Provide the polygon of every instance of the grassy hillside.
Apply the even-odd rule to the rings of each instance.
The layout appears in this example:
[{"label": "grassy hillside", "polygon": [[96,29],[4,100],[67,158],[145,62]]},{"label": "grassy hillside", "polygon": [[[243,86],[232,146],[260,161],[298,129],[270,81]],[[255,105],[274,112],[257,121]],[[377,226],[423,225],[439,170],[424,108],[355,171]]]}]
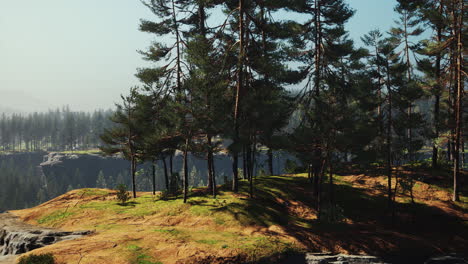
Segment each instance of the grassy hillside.
[{"label": "grassy hillside", "polygon": [[183,204],[182,199],[162,200],[148,193],[139,193],[139,198],[133,200],[126,206],[119,205],[115,199],[115,191],[100,189],[85,189],[75,190],[34,208],[12,212],[31,224],[70,230],[96,230],[95,234],[78,240],[62,242],[33,252],[37,253],[52,252],[62,263],[130,263],[140,264],[163,263],[275,263],[279,257],[305,251],[311,252],[326,251],[384,256],[391,259],[395,256],[408,258],[409,254],[419,258],[441,253],[461,252],[468,247],[467,206],[468,199],[464,196],[461,203],[450,203],[450,194],[445,188],[416,181],[413,192],[416,203],[412,203],[408,193],[399,193],[396,220],[393,224],[386,210],[385,177],[360,175],[336,176],[336,199],[341,220],[337,223],[318,223],[312,204],[310,189],[306,175],[291,175],[256,178],[256,198],[251,200],[246,194],[247,183],[243,182],[239,195],[223,189],[217,199],[212,199],[201,189],[194,190],[188,204]]}]

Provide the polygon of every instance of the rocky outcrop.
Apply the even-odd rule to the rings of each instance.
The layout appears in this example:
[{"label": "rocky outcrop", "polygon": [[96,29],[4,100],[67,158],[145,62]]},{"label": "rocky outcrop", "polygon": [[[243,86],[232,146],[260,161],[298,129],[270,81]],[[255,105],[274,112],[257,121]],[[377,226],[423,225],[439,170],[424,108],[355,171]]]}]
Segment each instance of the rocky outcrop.
[{"label": "rocky outcrop", "polygon": [[309,264],[383,264],[384,262],[380,259],[376,257],[372,256],[348,255],[341,254],[333,255],[335,254],[319,253],[310,253],[306,255],[306,263]]},{"label": "rocky outcrop", "polygon": [[0,256],[13,255],[21,254],[39,248],[56,243],[61,241],[75,239],[92,233],[89,231],[69,232],[32,226],[24,223],[9,213],[0,214]]},{"label": "rocky outcrop", "polygon": [[453,255],[444,256],[434,257],[426,261],[425,264],[468,264],[468,260],[465,258],[456,254],[451,254]]},{"label": "rocky outcrop", "polygon": [[391,261],[390,263],[383,260],[377,257],[371,256],[352,255],[323,253],[308,253],[305,257],[305,261],[304,263],[309,264],[368,264],[401,263],[413,263],[436,264],[468,264],[468,261],[465,257],[455,254],[444,256],[434,257],[424,262],[415,262],[410,260],[402,262],[402,260],[395,262]]}]

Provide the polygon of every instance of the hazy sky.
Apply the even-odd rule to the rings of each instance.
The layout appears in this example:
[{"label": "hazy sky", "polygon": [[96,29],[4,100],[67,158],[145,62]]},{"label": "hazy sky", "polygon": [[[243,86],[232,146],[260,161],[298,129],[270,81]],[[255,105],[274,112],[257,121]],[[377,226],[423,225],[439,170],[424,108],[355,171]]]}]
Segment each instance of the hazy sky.
[{"label": "hazy sky", "polygon": [[[122,93],[126,93],[129,87],[139,84],[134,75],[137,68],[147,64],[136,51],[140,49],[145,49],[153,40],[152,36],[137,31],[140,18],[152,19],[152,14],[137,0],[16,0],[0,0],[0,111],[7,109],[24,111],[43,110],[68,105],[74,110],[89,110],[112,107]],[[393,11],[396,0],[348,0],[350,6],[356,10],[356,14],[348,24],[348,29],[352,37],[360,44],[359,37],[372,29],[379,28],[384,31],[388,30],[395,18]]]}]

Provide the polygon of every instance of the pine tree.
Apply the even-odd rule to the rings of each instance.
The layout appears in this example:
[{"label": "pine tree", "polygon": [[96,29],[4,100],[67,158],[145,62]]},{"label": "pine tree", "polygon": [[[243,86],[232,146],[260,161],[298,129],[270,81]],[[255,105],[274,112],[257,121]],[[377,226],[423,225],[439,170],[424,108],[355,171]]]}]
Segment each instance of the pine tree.
[{"label": "pine tree", "polygon": [[322,192],[321,187],[326,168],[333,156],[334,135],[336,135],[336,129],[331,122],[334,118],[321,113],[333,113],[334,104],[341,102],[335,99],[341,94],[337,91],[347,86],[339,74],[344,72],[341,67],[335,68],[332,64],[339,64],[342,56],[346,56],[352,52],[352,42],[346,39],[346,33],[344,25],[354,13],[344,1],[316,0],[307,2],[307,8],[302,11],[311,18],[305,23],[304,46],[306,55],[301,58],[306,67],[308,81],[302,95],[304,122],[295,137],[300,142],[308,135],[311,144],[298,143],[299,152],[310,152],[311,162],[314,168],[313,187],[319,218],[321,217]]},{"label": "pine tree", "polygon": [[96,184],[96,188],[102,188],[104,189],[109,187],[106,182],[105,176],[102,170],[100,170],[97,177]]},{"label": "pine tree", "polygon": [[401,93],[400,94],[407,105],[407,126],[407,141],[408,161],[411,162],[414,160],[414,152],[418,150],[413,142],[413,130],[421,124],[416,120],[420,117],[413,113],[414,102],[422,96],[422,94],[415,79],[414,69],[411,57],[415,55],[414,49],[416,48],[416,44],[413,42],[413,38],[417,37],[422,34],[423,30],[420,26],[420,22],[421,22],[417,13],[417,9],[411,6],[400,3],[394,10],[399,14],[399,20],[396,21],[397,25],[398,26],[391,29],[391,41],[398,47],[402,46],[402,50],[396,54],[402,57],[402,63],[406,68],[406,82],[405,89],[400,89]]},{"label": "pine tree", "polygon": [[426,57],[418,62],[419,70],[425,74],[425,78],[424,82],[425,86],[429,87],[431,93],[434,97],[433,122],[433,139],[432,168],[437,168],[439,161],[439,150],[441,146],[438,146],[437,142],[443,130],[443,114],[441,108],[443,111],[444,94],[447,78],[444,78],[444,66],[447,62],[448,52],[445,47],[447,42],[447,26],[445,14],[445,5],[444,1],[433,0],[435,1],[429,1],[422,7],[421,18],[429,24],[434,33],[430,39],[421,41],[421,48],[417,51]]},{"label": "pine tree", "polygon": [[136,187],[135,176],[137,165],[138,153],[138,149],[140,142],[138,142],[140,132],[138,128],[135,115],[138,94],[136,88],[131,88],[129,96],[121,96],[122,100],[122,104],[117,104],[117,109],[115,113],[110,119],[117,125],[111,129],[106,129],[101,136],[101,140],[103,141],[104,145],[99,148],[106,154],[112,155],[120,153],[127,159],[130,161],[130,171],[132,182],[133,197],[136,198]]}]

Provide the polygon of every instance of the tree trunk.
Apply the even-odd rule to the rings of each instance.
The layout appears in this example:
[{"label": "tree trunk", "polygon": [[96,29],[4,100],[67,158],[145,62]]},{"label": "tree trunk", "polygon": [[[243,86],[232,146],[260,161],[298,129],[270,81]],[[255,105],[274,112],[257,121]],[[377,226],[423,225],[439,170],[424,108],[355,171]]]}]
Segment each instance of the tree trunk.
[{"label": "tree trunk", "polygon": [[176,40],[176,53],[177,73],[177,92],[181,94],[181,71],[182,73],[181,64],[181,59],[180,42],[179,25],[177,19],[175,7],[175,0],[172,0],[172,16],[173,24],[175,32]]},{"label": "tree trunk", "polygon": [[[408,15],[406,10],[404,13],[404,32],[405,38],[404,36],[405,48],[406,62],[407,70],[407,74],[408,82],[411,83],[412,81],[412,70],[411,72],[412,67],[409,54],[410,50],[408,40],[408,33],[407,29],[408,23]],[[411,164],[413,161],[412,140],[412,129],[410,126],[407,130],[408,146],[408,159]],[[409,106],[407,112],[408,120],[410,120],[409,124],[411,127],[412,105],[413,102],[409,102]]]},{"label": "tree trunk", "polygon": [[207,187],[208,191],[211,192],[212,190],[212,170],[210,155],[208,150],[207,156],[206,154],[207,164],[207,171],[208,175],[207,180],[208,178]]},{"label": "tree trunk", "polygon": [[233,153],[233,157],[232,168],[233,172],[232,187],[233,192],[237,193],[238,191],[238,153]]},{"label": "tree trunk", "polygon": [[213,188],[212,190],[213,198],[216,198],[217,192],[216,177],[215,168],[215,164],[213,156],[215,155],[212,155],[211,160],[212,158],[211,165],[212,166],[211,169],[213,177]]},{"label": "tree trunk", "polygon": [[250,181],[249,183],[250,197],[250,198],[254,198],[254,180],[255,174],[254,176],[255,170],[255,163],[256,143],[255,136],[254,138],[254,142],[252,146],[251,161]]},{"label": "tree trunk", "polygon": [[136,163],[135,158],[133,155],[131,158],[131,170],[132,182],[133,198],[136,198],[136,178]]},{"label": "tree trunk", "polygon": [[321,169],[319,175],[317,176],[318,180],[317,189],[317,196],[316,200],[317,214],[318,219],[321,220],[322,218],[322,185],[325,172],[326,160],[327,159],[323,159]]},{"label": "tree trunk", "polygon": [[173,159],[174,155],[172,154],[170,154],[169,159],[169,169],[170,175],[168,175],[172,178],[174,173],[173,170]]},{"label": "tree trunk", "polygon": [[247,146],[243,145],[243,150],[242,154],[243,162],[243,178],[244,180],[247,179],[246,174],[247,176],[247,162],[246,147]]},{"label": "tree trunk", "polygon": [[[439,52],[436,57],[436,83],[437,81],[435,94],[434,111],[434,121],[435,137],[437,140],[440,135],[440,131],[439,127],[440,125],[440,99],[442,91],[441,68],[442,54]],[[432,168],[438,168],[438,147],[436,143],[433,144],[432,164]],[[442,29],[439,24],[437,27],[437,42],[441,42],[442,38]],[[443,5],[442,0],[439,5],[439,13],[441,14],[443,11]]]},{"label": "tree trunk", "polygon": [[463,55],[462,31],[463,25],[463,13],[464,7],[463,0],[459,0],[457,4],[458,4],[460,13],[457,18],[455,22],[457,25],[457,37],[456,74],[457,85],[455,103],[455,121],[456,125],[455,130],[455,144],[453,174],[453,201],[460,201],[458,187],[459,189],[460,161],[460,145],[461,139],[462,117],[462,99],[464,88],[462,67]]},{"label": "tree trunk", "polygon": [[152,165],[152,179],[153,195],[157,194],[156,193],[156,169],[155,160],[153,160]]},{"label": "tree trunk", "polygon": [[239,40],[239,53],[238,62],[237,81],[235,101],[234,118],[234,127],[235,131],[234,138],[234,142],[233,165],[233,184],[232,189],[234,192],[238,192],[238,154],[239,134],[239,124],[240,100],[241,93],[243,89],[243,75],[244,53],[244,9],[243,0],[239,0]]},{"label": "tree trunk", "polygon": [[208,183],[208,189],[215,197],[216,189],[216,185],[214,177],[213,164],[214,160],[213,158],[212,143],[212,139],[211,135],[207,135],[207,141],[209,149],[208,150],[207,157],[208,163],[207,161],[208,171],[208,178],[209,176]]},{"label": "tree trunk", "polygon": [[334,221],[335,219],[335,209],[334,192],[333,173],[333,166],[330,157],[329,168],[329,203],[330,217],[331,219],[329,220]]},{"label": "tree trunk", "polygon": [[392,201],[392,164],[392,127],[392,109],[392,94],[390,80],[391,80],[389,70],[389,65],[387,60],[387,78],[388,100],[388,113],[387,136],[387,170],[388,192],[387,191],[388,198],[388,209],[393,211],[392,206],[393,202]]},{"label": "tree trunk", "polygon": [[186,139],[186,141],[183,153],[183,169],[184,173],[183,182],[183,195],[184,203],[188,202],[187,201],[188,195],[188,149],[189,139]]},{"label": "tree trunk", "polygon": [[169,181],[168,173],[167,169],[168,170],[166,162],[166,160],[164,157],[162,160],[164,168],[164,174],[165,180],[166,190],[168,191],[170,190]]},{"label": "tree trunk", "polygon": [[268,154],[267,152],[268,158],[269,173],[272,177],[274,175],[273,166],[273,152],[271,148],[268,148]]}]

